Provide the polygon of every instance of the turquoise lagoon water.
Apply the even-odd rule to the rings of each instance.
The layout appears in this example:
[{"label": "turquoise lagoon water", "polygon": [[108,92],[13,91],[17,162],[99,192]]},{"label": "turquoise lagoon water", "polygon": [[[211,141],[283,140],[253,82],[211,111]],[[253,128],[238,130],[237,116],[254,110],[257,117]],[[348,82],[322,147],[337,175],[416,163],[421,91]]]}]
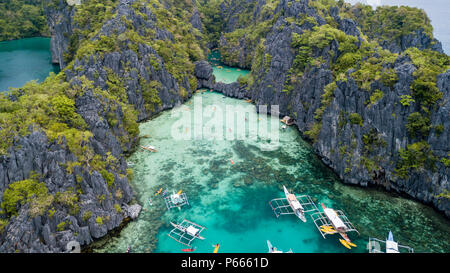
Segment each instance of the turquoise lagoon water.
[{"label": "turquoise lagoon water", "polygon": [[37,37],[35,38],[31,38],[0,42],[0,92],[8,90],[11,87],[15,88],[23,86],[27,82],[33,80],[43,81],[51,72],[59,73],[59,66],[52,65],[51,61],[50,42],[50,38]]},{"label": "turquoise lagoon water", "polygon": [[[345,185],[316,157],[310,145],[302,140],[296,128],[291,126],[284,130],[273,125],[280,124],[278,119],[257,114],[254,106],[244,101],[225,97],[216,92],[198,92],[190,101],[140,125],[142,138],[141,145],[154,145],[159,152],[153,153],[142,150],[135,152],[129,159],[134,172],[134,178],[131,182],[143,210],[138,219],[128,224],[116,237],[110,238],[94,252],[124,252],[130,245],[132,252],[163,252],[176,253],[187,247],[166,236],[171,229],[169,222],[181,222],[184,218],[206,227],[202,234],[207,239],[194,241],[195,252],[209,253],[213,251],[213,245],[220,243],[219,252],[263,253],[268,251],[266,240],[270,240],[273,245],[284,251],[291,249],[295,252],[367,252],[366,245],[369,237],[385,239],[389,230],[393,231],[395,239],[414,248],[416,252],[449,252],[449,222],[430,207],[384,192]],[[318,205],[322,203],[344,211],[359,231],[361,235],[351,234],[350,238],[358,245],[349,251],[340,244],[336,235],[323,239],[308,215],[306,224],[291,214],[276,218],[267,202],[274,198],[283,197],[282,184],[298,193],[310,195]],[[241,113],[247,111],[246,116],[237,117],[232,125],[218,125],[216,129],[210,129],[202,132],[220,132],[233,134],[244,127],[251,132],[255,131],[254,125],[269,127],[269,135],[279,133],[279,148],[270,150],[261,147],[276,147],[265,138],[237,140],[198,139],[178,140],[182,137],[192,137],[203,131],[201,125],[211,125],[211,112],[232,121],[233,114],[220,115],[227,105],[242,106]],[[153,195],[159,188],[167,188],[176,192],[181,189],[188,195],[190,205],[168,211],[162,197]],[[188,121],[181,118],[182,114],[195,115],[201,108],[203,112],[203,120]],[[196,108],[200,99],[203,105]],[[151,198],[154,205],[148,205]]]},{"label": "turquoise lagoon water", "polygon": [[220,54],[218,50],[214,50],[209,56],[209,61],[213,67],[213,73],[215,77],[217,82],[231,83],[237,81],[238,77],[247,75],[250,71],[227,66],[220,62],[221,57]]}]

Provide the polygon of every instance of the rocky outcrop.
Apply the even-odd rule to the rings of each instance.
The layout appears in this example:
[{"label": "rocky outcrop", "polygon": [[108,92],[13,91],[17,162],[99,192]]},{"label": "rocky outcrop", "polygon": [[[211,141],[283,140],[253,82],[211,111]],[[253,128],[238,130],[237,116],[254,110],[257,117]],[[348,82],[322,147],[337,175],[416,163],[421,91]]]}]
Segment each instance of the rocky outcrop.
[{"label": "rocky outcrop", "polygon": [[203,25],[201,20],[201,16],[200,13],[197,8],[194,8],[194,10],[192,16],[190,18],[190,22],[193,27],[197,29],[201,32],[203,29]]},{"label": "rocky outcrop", "polygon": [[[449,170],[443,164],[437,163],[437,170],[412,170],[408,179],[401,179],[395,175],[396,163],[399,159],[398,150],[413,142],[405,129],[407,118],[414,111],[414,107],[404,107],[399,102],[402,95],[409,94],[409,86],[413,79],[412,73],[416,68],[407,60],[398,60],[395,69],[399,76],[399,81],[392,90],[382,86],[378,86],[385,94],[383,98],[369,108],[365,104],[370,99],[369,94],[359,89],[356,83],[350,79],[345,83],[340,83],[335,91],[333,101],[324,113],[321,132],[314,146],[318,154],[322,156],[326,164],[333,168],[346,183],[363,185],[379,185],[389,190],[405,193],[414,198],[433,205],[450,217],[450,204],[447,199],[436,198],[437,195],[448,190],[450,186],[448,182]],[[433,132],[428,140],[435,155],[440,158],[445,157],[450,148],[446,137],[450,128],[448,124],[444,125],[444,132],[437,137]],[[357,113],[363,118],[363,126],[344,121],[346,113]],[[369,147],[364,141],[364,135],[368,136],[372,131],[385,142],[376,144]],[[445,108],[434,113],[435,124],[439,124],[444,117],[449,115]],[[364,165],[366,160],[374,160],[376,167],[370,170]],[[293,107],[293,111],[300,113],[301,107]],[[301,124],[299,128],[307,128],[307,124]],[[341,122],[338,117],[342,117]]]},{"label": "rocky outcrop", "polygon": [[250,93],[249,95],[248,91],[247,86],[242,86],[237,82],[231,83],[215,82],[215,78],[212,72],[213,72],[212,66],[206,61],[201,61],[196,63],[195,70],[195,76],[196,74],[198,85],[197,83],[198,88],[203,88],[212,89],[218,92],[220,92],[227,96],[240,99],[249,98]]},{"label": "rocky outcrop", "polygon": [[213,88],[215,78],[214,78],[212,66],[206,61],[200,61],[195,63],[195,68],[194,72],[197,79],[197,87],[200,88],[209,88],[209,89]]},{"label": "rocky outcrop", "polygon": [[[18,139],[8,156],[1,156],[0,161],[0,192],[4,192],[10,183],[28,178],[31,172],[39,174],[48,189],[50,194],[55,195],[77,189],[82,193],[79,197],[76,209],[56,201],[53,207],[54,213],[30,217],[28,204],[21,207],[17,216],[12,217],[6,229],[0,236],[1,245],[0,252],[64,252],[69,241],[77,241],[81,246],[105,235],[107,231],[117,227],[127,217],[132,216],[117,209],[113,205],[125,205],[130,202],[133,194],[126,177],[122,177],[119,173],[126,173],[126,163],[122,158],[117,171],[112,171],[115,177],[113,187],[108,187],[102,175],[96,171],[91,172],[83,167],[75,167],[71,173],[67,172],[67,164],[76,161],[76,157],[57,143],[49,141],[46,135],[40,131],[35,131],[28,136]],[[62,222],[65,230],[60,229]],[[101,224],[96,220],[102,218]],[[120,150],[120,146],[115,149]]]},{"label": "rocky outcrop", "polygon": [[423,29],[419,29],[413,33],[406,35],[401,36],[397,41],[390,41],[384,40],[380,43],[383,48],[387,49],[392,52],[396,53],[400,53],[404,51],[409,48],[414,47],[420,49],[420,50],[429,49],[442,53],[443,53],[443,50],[441,42],[434,38],[430,37],[426,34],[425,34]]}]

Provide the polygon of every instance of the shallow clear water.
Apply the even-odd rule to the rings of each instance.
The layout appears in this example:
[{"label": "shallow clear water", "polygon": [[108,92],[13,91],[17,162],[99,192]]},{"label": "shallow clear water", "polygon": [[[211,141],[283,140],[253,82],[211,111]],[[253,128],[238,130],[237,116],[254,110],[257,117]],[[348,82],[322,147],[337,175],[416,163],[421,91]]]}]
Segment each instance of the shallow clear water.
[{"label": "shallow clear water", "polygon": [[30,38],[0,42],[0,92],[8,90],[11,87],[17,88],[22,86],[27,82],[33,80],[43,81],[51,72],[59,73],[59,66],[52,65],[51,61],[50,42],[50,38],[37,37],[35,38]]},{"label": "shallow clear water", "polygon": [[[367,252],[366,245],[369,237],[385,239],[390,229],[394,234],[394,238],[403,244],[413,247],[416,252],[450,252],[448,235],[450,230],[449,222],[430,208],[413,201],[375,190],[344,185],[315,155],[309,144],[301,139],[295,126],[284,130],[277,128],[280,120],[257,114],[254,106],[244,101],[225,97],[215,92],[199,92],[188,102],[140,125],[141,145],[154,145],[158,153],[139,150],[128,159],[133,164],[134,178],[131,183],[136,193],[138,202],[143,205],[143,210],[137,220],[130,223],[121,231],[120,236],[111,239],[95,252],[124,252],[130,245],[133,252],[178,252],[187,247],[166,236],[171,229],[169,222],[181,222],[184,218],[206,227],[202,234],[207,239],[194,241],[195,252],[212,252],[216,243],[220,244],[219,252],[250,252],[263,253],[268,251],[266,240],[270,240],[275,247],[284,251],[291,249],[295,252]],[[267,202],[274,198],[283,197],[282,184],[298,193],[310,195],[317,204],[322,203],[344,211],[359,231],[361,236],[350,234],[350,238],[358,246],[349,251],[339,243],[337,234],[323,239],[308,215],[306,224],[290,214],[276,218]],[[202,109],[204,116],[220,113],[227,105],[240,106],[248,112],[246,116],[236,117],[234,124],[218,125],[216,129],[202,132],[220,132],[232,134],[244,128],[251,132],[255,131],[254,125],[270,127],[266,137],[233,141],[200,139],[178,140],[182,137],[192,137],[201,132],[201,125],[211,124],[211,119],[205,117],[201,120],[188,121],[180,118],[184,113],[193,116]],[[176,192],[181,189],[187,194],[191,206],[167,211],[162,197],[153,195],[159,188],[167,188]],[[279,133],[279,149],[260,149],[268,144],[267,138]],[[227,113],[224,120],[229,120],[234,115]],[[194,110],[201,98],[202,105]],[[149,206],[149,199],[153,199],[153,205]]]},{"label": "shallow clear water", "polygon": [[238,77],[247,75],[250,71],[232,67],[227,66],[220,62],[220,54],[218,50],[214,50],[209,56],[209,61],[213,67],[213,73],[215,77],[217,82],[231,83],[237,81]]}]

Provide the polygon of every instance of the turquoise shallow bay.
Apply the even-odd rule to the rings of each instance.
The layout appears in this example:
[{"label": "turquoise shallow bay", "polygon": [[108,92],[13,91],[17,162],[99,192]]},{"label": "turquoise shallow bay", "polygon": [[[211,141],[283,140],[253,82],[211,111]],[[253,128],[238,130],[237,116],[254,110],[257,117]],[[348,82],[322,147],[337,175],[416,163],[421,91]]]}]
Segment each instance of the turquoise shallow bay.
[{"label": "turquoise shallow bay", "polygon": [[217,82],[231,83],[237,81],[238,77],[247,75],[249,72],[248,70],[238,69],[239,68],[230,67],[225,65],[220,62],[221,57],[219,51],[212,51],[208,58],[213,68],[213,73],[215,77]]},{"label": "turquoise shallow bay", "polygon": [[[183,125],[176,131],[187,136],[194,133],[196,123],[180,123],[180,114],[194,113],[194,106],[201,98],[204,115],[224,109],[226,105],[248,107],[247,120],[256,120],[259,125],[280,121],[272,117],[258,116],[254,106],[244,101],[225,97],[221,94],[213,92],[199,92],[185,104],[163,113],[157,117],[140,125],[142,139],[140,145],[154,145],[158,150],[157,154],[141,150],[135,152],[129,159],[134,172],[132,184],[143,210],[139,218],[126,226],[117,237],[112,238],[100,248],[94,249],[95,252],[125,252],[129,245],[133,252],[180,252],[185,247],[166,236],[171,229],[169,222],[181,221],[185,218],[206,227],[202,234],[207,239],[194,241],[195,252],[211,253],[216,242],[221,245],[219,252],[267,252],[266,240],[270,240],[273,245],[284,251],[321,253],[328,252],[367,252],[366,245],[369,237],[384,239],[391,229],[396,240],[414,248],[416,252],[450,252],[449,236],[449,221],[432,209],[417,202],[373,189],[367,189],[345,185],[317,158],[309,144],[302,140],[296,128],[291,126],[284,131],[279,128],[272,128],[270,132],[279,131],[281,148],[271,151],[260,150],[260,144],[268,144],[265,139],[232,141],[199,139],[195,140],[174,140],[171,134],[174,123]],[[323,239],[308,216],[305,224],[291,214],[276,219],[268,203],[272,198],[283,197],[282,184],[298,193],[311,195],[318,204],[322,202],[334,208],[343,210],[360,232],[360,236],[352,234],[351,239],[358,245],[349,251],[340,244],[336,235]],[[161,197],[153,197],[158,188],[167,188],[176,192],[181,189],[188,195],[191,206],[168,212]],[[248,121],[238,119],[231,131],[244,127],[249,128]],[[239,74],[237,69],[223,66],[234,73]],[[204,118],[201,124],[208,124],[209,118]],[[153,205],[149,206],[148,199],[153,199]],[[226,125],[222,130],[230,132]]]}]

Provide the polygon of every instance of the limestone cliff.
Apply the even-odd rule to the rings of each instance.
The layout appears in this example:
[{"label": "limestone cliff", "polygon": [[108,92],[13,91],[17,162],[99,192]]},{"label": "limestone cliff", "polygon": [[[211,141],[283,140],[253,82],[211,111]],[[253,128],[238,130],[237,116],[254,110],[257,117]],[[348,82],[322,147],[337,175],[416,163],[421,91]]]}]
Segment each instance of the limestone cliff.
[{"label": "limestone cliff", "polygon": [[[437,43],[431,44],[432,38],[422,38],[422,30],[417,30],[417,36],[402,37],[402,43],[381,44],[392,51],[384,50],[364,35],[357,23],[342,12],[345,8],[337,4],[327,7],[312,1],[281,0],[277,1],[255,1],[251,23],[240,25],[232,18],[242,18],[241,12],[224,9],[223,16],[230,19],[220,41],[220,49],[226,63],[243,67],[251,67],[251,73],[246,85],[247,92],[236,89],[227,92],[252,99],[257,105],[280,105],[281,116],[287,115],[294,118],[300,132],[312,141],[317,154],[347,183],[365,186],[376,185],[405,194],[430,204],[450,217],[450,205],[448,194],[450,189],[448,161],[450,148],[449,137],[449,81],[448,58]],[[435,60],[442,60],[441,65],[435,67],[426,88],[422,88],[424,67]],[[262,15],[267,8],[273,11],[266,16]],[[430,96],[426,100],[421,94],[422,90]],[[239,4],[228,3],[229,8]],[[259,36],[254,37],[253,32],[260,32]],[[417,61],[422,57],[426,58],[421,62]],[[425,51],[417,51],[416,47]]]}]

